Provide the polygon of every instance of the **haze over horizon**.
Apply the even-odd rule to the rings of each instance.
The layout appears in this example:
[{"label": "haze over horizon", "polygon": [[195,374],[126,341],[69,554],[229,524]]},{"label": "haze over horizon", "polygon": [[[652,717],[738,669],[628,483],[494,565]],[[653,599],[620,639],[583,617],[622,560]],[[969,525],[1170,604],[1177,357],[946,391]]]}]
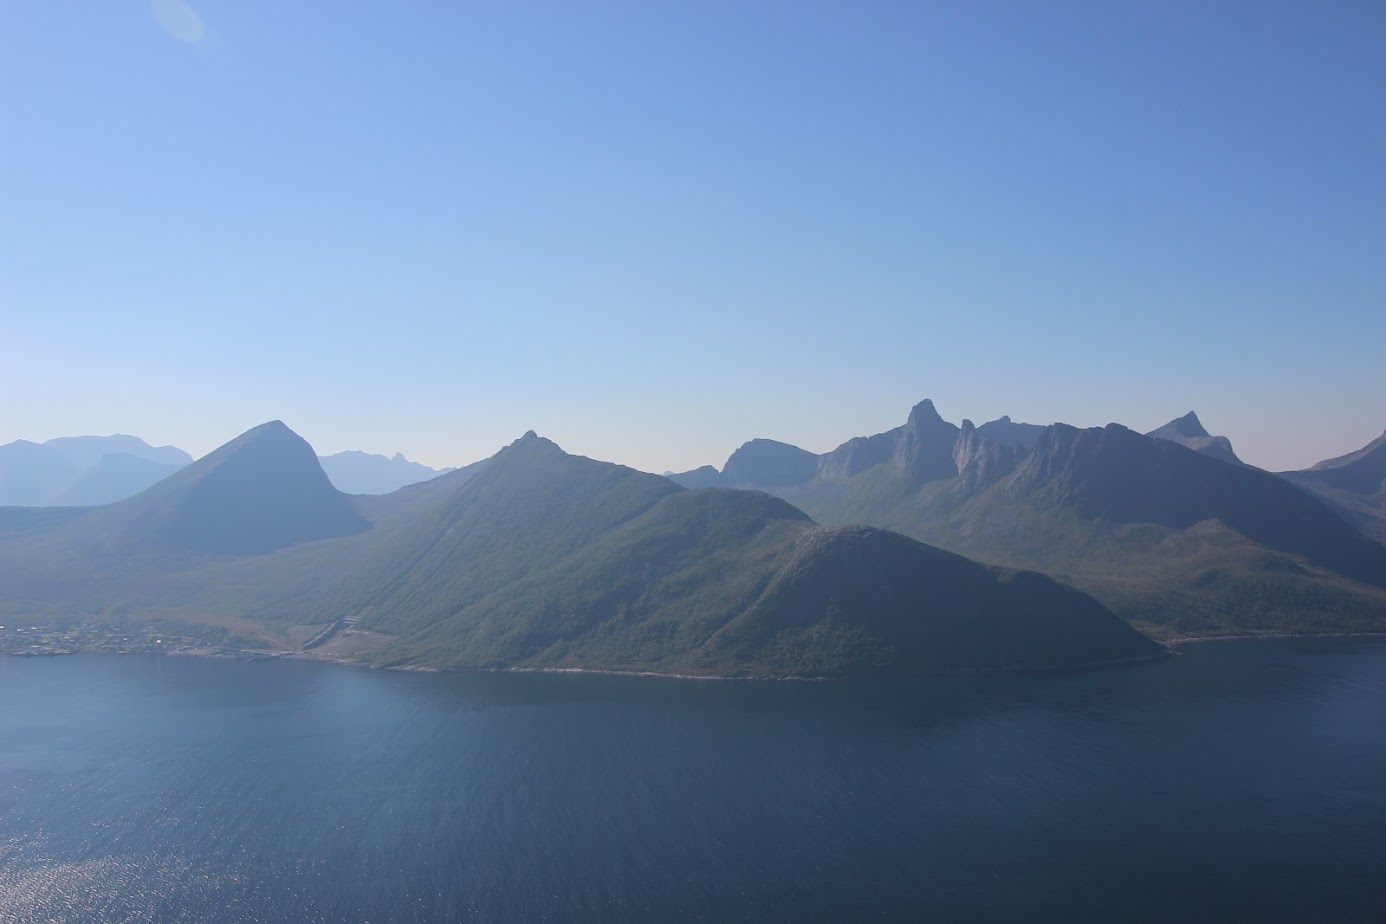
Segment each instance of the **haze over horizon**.
[{"label": "haze over horizon", "polygon": [[393,7],[366,4],[273,7],[162,0],[81,7],[7,5],[0,13],[0,125],[7,138],[0,166],[0,441],[121,432],[202,455],[255,424],[281,418],[324,455],[355,448],[447,467],[479,460],[531,428],[575,453],[656,472],[721,464],[742,441],[766,436],[817,451],[901,424],[916,401],[931,397],[944,417],[1152,429],[1193,409],[1251,465],[1295,470],[1363,446],[1386,429],[1386,125],[1378,116],[1386,84],[1386,5],[1352,4],[761,5]]}]

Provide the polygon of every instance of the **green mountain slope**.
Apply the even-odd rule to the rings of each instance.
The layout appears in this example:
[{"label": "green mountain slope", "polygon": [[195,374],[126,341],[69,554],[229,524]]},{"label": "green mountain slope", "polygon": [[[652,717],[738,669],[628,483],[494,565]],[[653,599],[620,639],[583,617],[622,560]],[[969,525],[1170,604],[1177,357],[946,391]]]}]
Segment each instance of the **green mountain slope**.
[{"label": "green mountain slope", "polygon": [[[447,507],[416,528],[407,545],[426,554],[400,556],[389,590],[375,597],[359,625],[402,634],[384,658],[389,663],[449,667],[570,667],[727,675],[841,674],[875,670],[947,670],[1050,666],[1148,656],[1159,650],[1090,598],[1036,574],[1006,573],[877,529],[824,529],[784,501],[756,492],[725,489],[680,490],[666,480],[564,454],[549,442],[528,436],[495,457],[488,472],[463,488]],[[518,533],[505,526],[479,533],[497,518],[529,525],[542,510],[551,534],[542,547],[508,541]],[[554,490],[531,497],[535,479]]]}]

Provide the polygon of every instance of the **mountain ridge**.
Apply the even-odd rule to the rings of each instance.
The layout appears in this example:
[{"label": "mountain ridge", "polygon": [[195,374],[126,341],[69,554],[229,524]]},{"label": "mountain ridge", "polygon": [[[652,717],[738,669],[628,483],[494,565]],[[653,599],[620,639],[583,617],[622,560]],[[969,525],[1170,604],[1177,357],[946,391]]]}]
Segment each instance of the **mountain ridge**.
[{"label": "mountain ridge", "polygon": [[[688,490],[661,476],[572,455],[530,431],[471,472],[457,472],[380,497],[351,497],[332,488],[308,444],[277,420],[253,429],[137,497],[99,509],[0,511],[0,594],[24,593],[80,618],[129,618],[153,612],[168,620],[183,612],[259,623],[267,639],[302,631],[322,640],[346,627],[373,642],[353,656],[380,665],[459,668],[550,667],[740,676],[842,675],[885,670],[977,670],[1064,666],[1158,656],[1163,651],[1090,597],[1038,574],[1023,578],[875,529],[822,527],[784,500],[763,492],[721,488]],[[92,600],[108,615],[77,615]],[[50,579],[10,580],[46,569]],[[5,608],[24,607],[24,599],[0,599]]]}]

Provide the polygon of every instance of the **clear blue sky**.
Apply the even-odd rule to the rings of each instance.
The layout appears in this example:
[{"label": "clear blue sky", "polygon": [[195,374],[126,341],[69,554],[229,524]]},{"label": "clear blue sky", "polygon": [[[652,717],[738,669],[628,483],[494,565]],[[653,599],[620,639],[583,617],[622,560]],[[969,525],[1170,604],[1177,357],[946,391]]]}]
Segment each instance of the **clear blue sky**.
[{"label": "clear blue sky", "polygon": [[1152,428],[1193,408],[1252,463],[1293,468],[1361,446],[1386,428],[1386,2],[654,3],[111,2],[7,2],[0,10],[0,440],[122,431],[201,454],[256,423],[280,417],[325,453],[351,448],[404,453],[436,466],[474,461],[533,427],[572,451],[656,471],[720,462],[743,440],[766,435],[822,452],[851,436],[897,426],[917,400],[932,396],[944,416]]}]

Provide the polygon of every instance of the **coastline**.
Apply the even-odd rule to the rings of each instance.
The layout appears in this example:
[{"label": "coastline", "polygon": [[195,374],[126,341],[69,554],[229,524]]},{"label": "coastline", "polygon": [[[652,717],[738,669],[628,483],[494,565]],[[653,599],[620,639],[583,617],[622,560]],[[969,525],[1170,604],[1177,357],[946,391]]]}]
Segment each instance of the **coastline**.
[{"label": "coastline", "polygon": [[[282,660],[327,663],[367,670],[382,670],[423,673],[504,673],[559,674],[657,678],[690,681],[777,682],[814,683],[868,676],[863,674],[819,675],[814,676],[766,674],[728,675],[573,667],[511,667],[454,669],[404,664],[378,665],[338,655],[320,654],[313,650],[267,650],[185,647],[154,653],[170,656],[229,661]],[[991,674],[1046,673],[1092,670],[1161,661],[1179,655],[1179,649],[1196,644],[1262,640],[1351,638],[1386,639],[1386,632],[1303,633],[1287,632],[1185,637],[1157,640],[1162,650],[1152,654],[1063,665],[1016,665],[911,671],[882,671],[874,676],[916,676],[921,677],[976,676]],[[51,656],[71,656],[77,654],[151,654],[147,652],[75,652],[54,652]],[[38,655],[13,652],[10,656],[33,657]]]},{"label": "coastline", "polygon": [[1235,634],[1211,636],[1196,636],[1167,639],[1156,639],[1159,643],[1167,647],[1181,647],[1194,644],[1214,642],[1243,641],[1262,639],[1369,638],[1386,638],[1386,631],[1380,632],[1291,632]]},{"label": "coastline", "polygon": [[976,676],[993,674],[1046,673],[1091,670],[1161,661],[1175,654],[1161,643],[1161,650],[1150,654],[1063,665],[1017,665],[908,671],[883,671],[872,674],[808,675],[784,674],[714,675],[641,670],[570,667],[530,667],[462,668],[456,669],[404,664],[378,665],[338,656],[316,654],[311,651],[260,652],[244,651],[232,653],[203,649],[178,649],[167,654],[185,657],[204,657],[220,660],[285,660],[330,663],[362,669],[444,674],[491,673],[561,674],[655,678],[694,681],[765,682],[815,683],[869,676],[912,676],[923,677]]}]

